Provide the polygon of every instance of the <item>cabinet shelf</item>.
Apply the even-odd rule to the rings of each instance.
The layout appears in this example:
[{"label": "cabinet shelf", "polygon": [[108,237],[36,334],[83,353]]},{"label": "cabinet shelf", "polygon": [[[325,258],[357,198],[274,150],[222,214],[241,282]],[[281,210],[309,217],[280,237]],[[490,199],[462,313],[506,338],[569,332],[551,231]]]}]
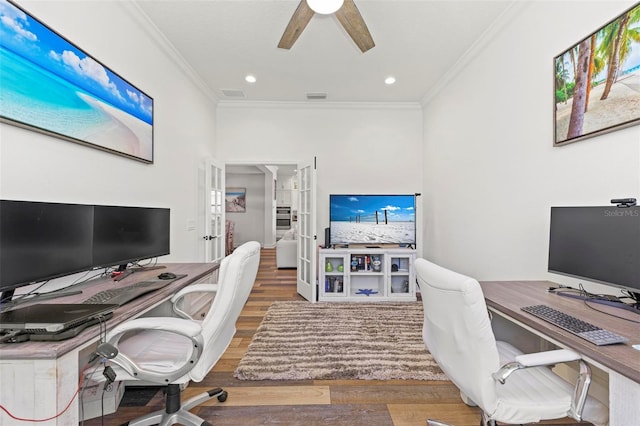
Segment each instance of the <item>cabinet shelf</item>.
[{"label": "cabinet shelf", "polygon": [[414,270],[415,250],[411,249],[393,248],[388,249],[347,248],[319,249],[319,284],[318,300],[326,301],[416,301]]}]

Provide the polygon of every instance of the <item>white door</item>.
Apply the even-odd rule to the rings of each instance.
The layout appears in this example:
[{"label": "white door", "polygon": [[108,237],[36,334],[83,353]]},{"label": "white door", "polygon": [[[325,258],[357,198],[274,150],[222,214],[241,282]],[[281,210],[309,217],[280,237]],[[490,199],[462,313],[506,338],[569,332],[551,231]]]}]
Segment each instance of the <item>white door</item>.
[{"label": "white door", "polygon": [[225,256],[225,217],[224,180],[225,176],[224,165],[217,163],[213,160],[208,160],[205,162],[204,209],[204,233],[203,238],[205,242],[205,262],[220,262]]},{"label": "white door", "polygon": [[317,250],[316,221],[316,160],[314,156],[313,162],[310,164],[298,166],[298,244],[297,285],[297,292],[306,299],[312,302],[316,302],[317,298],[316,279],[316,256]]}]

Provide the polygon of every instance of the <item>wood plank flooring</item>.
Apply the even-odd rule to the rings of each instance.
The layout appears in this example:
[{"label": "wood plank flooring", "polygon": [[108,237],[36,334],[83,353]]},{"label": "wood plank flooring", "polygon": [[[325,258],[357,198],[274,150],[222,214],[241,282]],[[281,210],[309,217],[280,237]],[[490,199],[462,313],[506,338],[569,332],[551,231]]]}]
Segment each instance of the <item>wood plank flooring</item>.
[{"label": "wood plank flooring", "polygon": [[[323,424],[358,426],[425,426],[427,418],[434,418],[458,426],[476,426],[481,422],[479,409],[466,406],[461,402],[457,388],[449,382],[433,382],[400,380],[382,381],[344,380],[322,381],[241,381],[234,378],[233,373],[239,361],[245,352],[268,307],[273,301],[294,300],[304,300],[296,293],[296,270],[278,270],[275,265],[275,249],[263,249],[255,286],[237,324],[237,333],[231,345],[214,368],[201,383],[191,383],[183,393],[183,398],[216,387],[221,387],[229,393],[227,402],[221,403],[214,399],[194,409],[193,412],[215,425],[297,425],[311,426]],[[158,393],[145,407],[120,407],[116,413],[104,417],[104,425],[116,425],[163,407],[162,392]],[[84,421],[85,426],[102,425],[101,418]],[[576,424],[569,420],[544,424]]]}]

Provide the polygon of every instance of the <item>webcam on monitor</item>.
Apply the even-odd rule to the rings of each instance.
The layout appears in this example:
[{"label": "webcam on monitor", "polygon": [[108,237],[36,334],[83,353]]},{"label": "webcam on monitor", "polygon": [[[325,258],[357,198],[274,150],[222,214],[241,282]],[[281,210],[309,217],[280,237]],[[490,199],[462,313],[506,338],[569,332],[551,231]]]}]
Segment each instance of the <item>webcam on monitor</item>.
[{"label": "webcam on monitor", "polygon": [[636,198],[621,198],[617,199],[612,199],[610,203],[615,204],[618,206],[617,207],[623,208],[636,206]]}]

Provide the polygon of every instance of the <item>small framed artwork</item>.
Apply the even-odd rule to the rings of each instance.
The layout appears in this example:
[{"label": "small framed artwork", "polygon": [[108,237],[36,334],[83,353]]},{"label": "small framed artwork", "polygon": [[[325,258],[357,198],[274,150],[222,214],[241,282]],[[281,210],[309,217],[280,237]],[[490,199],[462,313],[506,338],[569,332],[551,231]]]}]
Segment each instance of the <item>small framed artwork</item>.
[{"label": "small framed artwork", "polygon": [[640,40],[637,36],[640,32],[640,3],[632,7],[585,38],[554,58],[554,146],[564,145],[634,125],[640,124]]},{"label": "small framed artwork", "polygon": [[246,212],[246,188],[232,187],[227,187],[225,191],[225,211],[228,212],[238,213],[242,213]]}]

